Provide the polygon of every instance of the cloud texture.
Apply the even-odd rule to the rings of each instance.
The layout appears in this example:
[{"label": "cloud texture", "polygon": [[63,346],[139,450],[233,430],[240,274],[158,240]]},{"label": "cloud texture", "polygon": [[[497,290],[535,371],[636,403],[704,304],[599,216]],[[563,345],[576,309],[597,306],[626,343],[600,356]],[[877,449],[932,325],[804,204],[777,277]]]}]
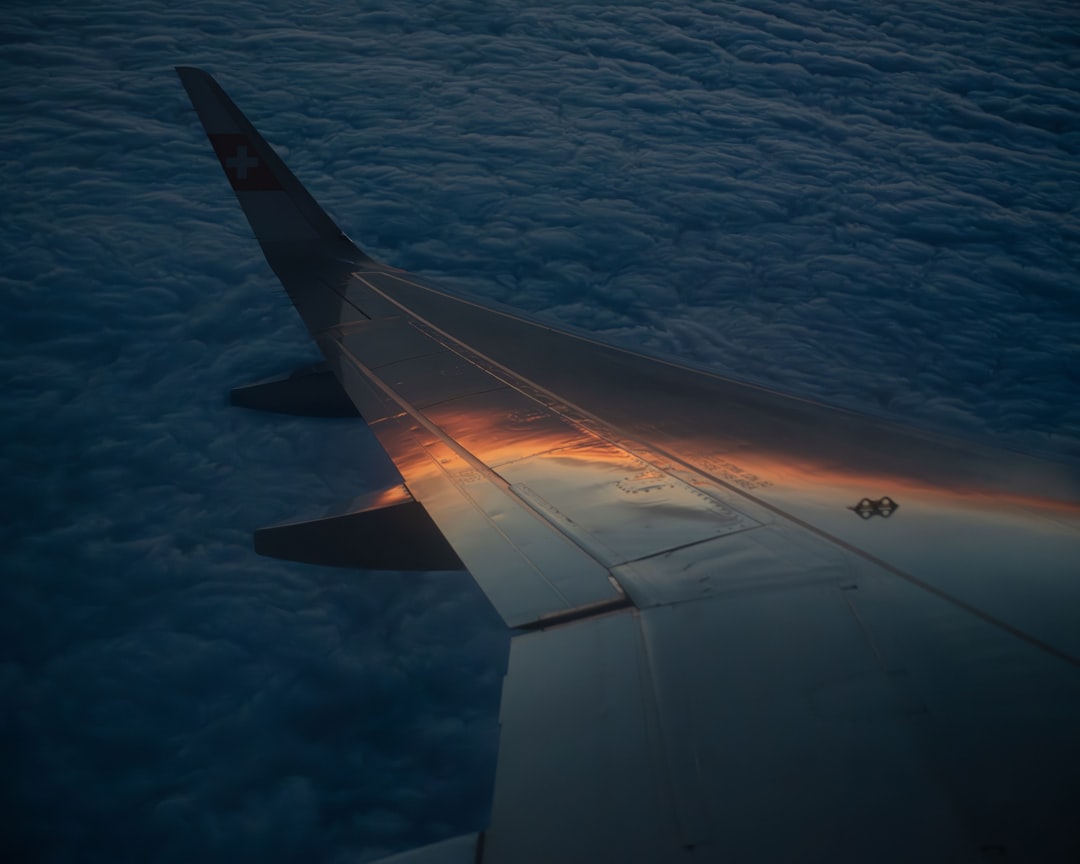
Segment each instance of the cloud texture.
[{"label": "cloud texture", "polygon": [[440,282],[735,375],[840,404],[1067,456],[1080,457],[1080,42],[1080,17],[1072,3],[652,3],[382,2],[139,4],[6,4],[0,58],[4,198],[0,234],[3,507],[0,612],[1,792],[11,827],[0,850],[7,861],[364,860],[484,824],[490,792],[506,634],[469,578],[317,570],[255,558],[250,530],[362,492],[386,476],[374,442],[360,425],[259,416],[227,407],[227,388],[310,361],[315,352],[252,240],[171,67],[196,64],[211,70],[326,208],[372,255]]}]

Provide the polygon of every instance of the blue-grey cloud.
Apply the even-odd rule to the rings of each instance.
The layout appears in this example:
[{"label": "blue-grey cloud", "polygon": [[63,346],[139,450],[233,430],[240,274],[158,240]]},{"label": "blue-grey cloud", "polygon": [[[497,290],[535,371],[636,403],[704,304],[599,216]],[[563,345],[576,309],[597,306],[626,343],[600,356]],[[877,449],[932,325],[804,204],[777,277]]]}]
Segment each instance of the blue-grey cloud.
[{"label": "blue-grey cloud", "polygon": [[294,566],[254,558],[250,530],[355,495],[386,477],[371,437],[355,424],[262,417],[227,408],[227,388],[302,364],[315,352],[263,262],[170,67],[178,62],[210,68],[353,238],[378,257],[441,282],[739,376],[820,399],[1061,454],[1080,453],[1080,261],[1077,13],[1070,3],[928,4],[769,2],[676,4],[368,3],[356,9],[329,2],[121,3],[7,4],[0,50],[5,206],[0,213],[3,474],[0,717],[7,860],[362,860],[481,825],[488,805],[505,634],[468,577],[360,574]]}]

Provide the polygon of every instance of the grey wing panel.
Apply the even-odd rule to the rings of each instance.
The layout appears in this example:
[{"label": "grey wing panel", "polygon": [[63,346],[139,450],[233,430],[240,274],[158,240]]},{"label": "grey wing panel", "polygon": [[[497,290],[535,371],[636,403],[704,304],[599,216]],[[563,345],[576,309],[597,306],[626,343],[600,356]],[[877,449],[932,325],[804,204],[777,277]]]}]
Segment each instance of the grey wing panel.
[{"label": "grey wing panel", "polygon": [[483,861],[489,864],[507,862],[675,861],[682,845],[656,705],[637,615],[625,612],[513,639],[500,710],[501,735],[491,823],[486,835]]},{"label": "grey wing panel", "polygon": [[1080,681],[1070,666],[869,565],[858,576],[860,586],[806,585],[738,590],[707,600],[631,611],[514,638],[500,712],[501,736],[492,819],[482,860],[488,864],[519,862],[861,861],[889,862],[1074,861],[1080,841],[1071,810],[1080,795],[1075,729],[1080,720]]}]

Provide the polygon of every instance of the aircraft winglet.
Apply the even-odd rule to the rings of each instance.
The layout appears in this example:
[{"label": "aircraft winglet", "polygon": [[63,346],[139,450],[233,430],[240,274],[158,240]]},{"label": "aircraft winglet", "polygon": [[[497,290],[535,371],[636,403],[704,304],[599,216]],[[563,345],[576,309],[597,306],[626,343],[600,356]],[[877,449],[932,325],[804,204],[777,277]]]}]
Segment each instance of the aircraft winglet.
[{"label": "aircraft winglet", "polygon": [[176,71],[187,92],[222,167],[259,241],[265,243],[317,240],[344,242],[362,258],[367,258],[350,241],[294,175],[210,74],[198,68],[179,66]]}]

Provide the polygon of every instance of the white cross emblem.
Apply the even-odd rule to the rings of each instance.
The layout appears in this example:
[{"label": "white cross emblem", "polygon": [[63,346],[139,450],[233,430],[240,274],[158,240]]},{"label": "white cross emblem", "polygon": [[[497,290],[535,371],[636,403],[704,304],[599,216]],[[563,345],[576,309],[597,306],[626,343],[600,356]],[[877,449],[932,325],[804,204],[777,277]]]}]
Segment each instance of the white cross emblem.
[{"label": "white cross emblem", "polygon": [[236,154],[226,160],[226,167],[235,169],[237,180],[247,180],[248,169],[253,169],[259,165],[259,160],[254,156],[249,156],[247,146],[242,144],[237,147]]}]

